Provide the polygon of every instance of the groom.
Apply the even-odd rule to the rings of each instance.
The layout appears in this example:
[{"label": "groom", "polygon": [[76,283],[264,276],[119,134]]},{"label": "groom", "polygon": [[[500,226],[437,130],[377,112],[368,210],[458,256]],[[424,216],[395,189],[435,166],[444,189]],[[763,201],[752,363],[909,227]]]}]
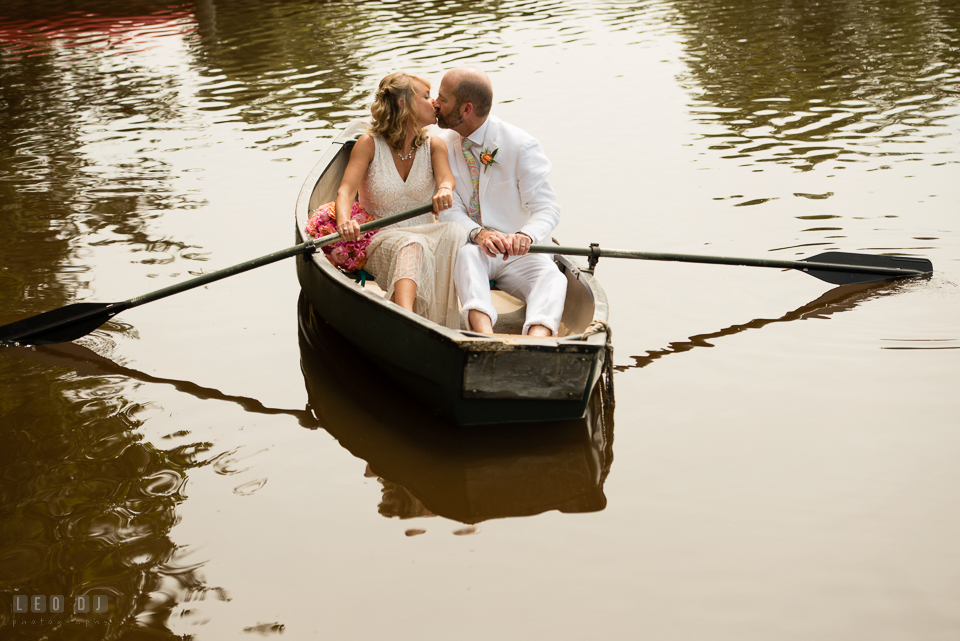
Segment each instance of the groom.
[{"label": "groom", "polygon": [[441,220],[458,222],[468,230],[470,242],[459,250],[455,270],[455,280],[468,326],[474,331],[491,334],[498,317],[491,300],[489,281],[495,280],[498,288],[526,302],[527,310],[523,333],[532,336],[553,336],[558,332],[566,291],[566,280],[548,254],[528,254],[530,244],[548,242],[559,221],[560,209],[554,192],[547,179],[551,167],[537,139],[489,114],[493,97],[491,82],[485,73],[475,68],[464,67],[451,70],[444,75],[434,104],[441,133],[448,149],[450,164],[456,179],[456,197],[453,206],[440,214]]}]

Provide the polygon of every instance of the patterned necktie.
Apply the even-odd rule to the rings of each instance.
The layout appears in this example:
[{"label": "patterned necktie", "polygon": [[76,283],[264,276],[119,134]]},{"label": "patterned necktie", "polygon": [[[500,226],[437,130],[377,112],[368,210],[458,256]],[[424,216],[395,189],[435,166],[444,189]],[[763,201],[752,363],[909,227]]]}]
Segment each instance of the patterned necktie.
[{"label": "patterned necktie", "polygon": [[472,143],[468,138],[462,137],[462,150],[469,169],[473,185],[473,188],[468,210],[468,216],[480,225],[482,225],[480,210],[479,193],[479,178],[480,172],[477,160],[471,148]]}]

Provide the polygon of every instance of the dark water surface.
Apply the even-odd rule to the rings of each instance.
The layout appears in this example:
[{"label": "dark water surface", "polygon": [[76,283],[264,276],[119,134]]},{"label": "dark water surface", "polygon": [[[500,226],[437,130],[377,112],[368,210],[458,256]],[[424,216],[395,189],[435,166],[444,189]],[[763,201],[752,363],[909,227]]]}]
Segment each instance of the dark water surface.
[{"label": "dark water surface", "polygon": [[[954,0],[655,0],[648,2],[407,2],[8,0],[0,5],[0,324],[78,301],[119,301],[293,245],[295,194],[339,126],[365,113],[377,81],[394,68],[423,73],[437,86],[445,69],[473,63],[493,77],[499,115],[537,135],[549,155],[564,214],[557,235],[565,244],[794,260],[830,250],[928,257],[937,271],[928,280],[837,288],[798,272],[701,265],[601,261],[597,273],[612,303],[618,405],[612,414],[596,402],[586,421],[528,429],[455,431],[407,401],[300,304],[292,262],[277,264],[125,312],[75,345],[0,350],[0,639],[227,639],[283,633],[293,638],[476,639],[956,639],[960,634],[960,422],[960,5]],[[108,613],[14,614],[16,595],[108,595]]]}]

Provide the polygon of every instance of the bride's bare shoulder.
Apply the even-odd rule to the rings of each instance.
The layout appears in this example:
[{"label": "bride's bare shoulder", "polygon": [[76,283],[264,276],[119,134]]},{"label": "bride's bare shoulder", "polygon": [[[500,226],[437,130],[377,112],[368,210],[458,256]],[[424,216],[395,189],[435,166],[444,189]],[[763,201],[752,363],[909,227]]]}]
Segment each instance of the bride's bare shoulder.
[{"label": "bride's bare shoulder", "polygon": [[372,159],[375,154],[375,141],[373,136],[365,133],[360,136],[354,145],[351,153],[351,157],[360,156],[360,157]]},{"label": "bride's bare shoulder", "polygon": [[431,134],[430,137],[431,148],[439,152],[446,153],[447,151],[447,146],[444,140],[440,135],[436,134]]}]

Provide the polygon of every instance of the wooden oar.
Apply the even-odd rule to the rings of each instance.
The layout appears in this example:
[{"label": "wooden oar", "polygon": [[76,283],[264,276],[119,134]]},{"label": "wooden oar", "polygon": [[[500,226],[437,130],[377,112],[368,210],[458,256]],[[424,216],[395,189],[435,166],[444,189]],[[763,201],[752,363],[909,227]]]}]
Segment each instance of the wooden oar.
[{"label": "wooden oar", "polygon": [[[91,332],[120,312],[175,294],[297,255],[309,253],[340,240],[340,235],[335,233],[319,238],[258,258],[121,302],[109,303],[76,303],[20,320],[0,327],[0,345],[38,345],[73,341]],[[432,203],[360,225],[361,233],[373,230],[432,211]]]},{"label": "wooden oar", "polygon": [[933,269],[931,261],[921,258],[837,252],[828,252],[798,261],[661,253],[656,253],[610,249],[602,249],[594,245],[588,248],[582,248],[542,245],[532,245],[528,251],[536,253],[588,256],[591,270],[600,257],[620,258],[762,267],[798,270],[833,284],[841,285],[866,283],[914,277],[932,273]]}]

